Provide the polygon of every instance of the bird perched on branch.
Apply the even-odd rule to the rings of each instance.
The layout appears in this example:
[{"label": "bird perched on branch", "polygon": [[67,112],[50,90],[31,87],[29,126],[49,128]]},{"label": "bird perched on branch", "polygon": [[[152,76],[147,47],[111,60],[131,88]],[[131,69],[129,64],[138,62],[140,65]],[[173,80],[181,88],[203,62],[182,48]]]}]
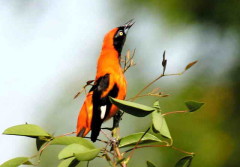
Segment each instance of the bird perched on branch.
[{"label": "bird perched on branch", "polygon": [[115,105],[111,104],[109,96],[113,97],[117,99],[125,99],[126,93],[126,89],[127,85],[120,63],[121,57],[121,53],[123,46],[125,42],[128,31],[134,23],[132,19],[123,25],[113,29],[106,34],[103,41],[102,49],[100,55],[98,59],[97,67],[97,71],[95,79],[94,84],[87,95],[78,117],[77,130],[77,136],[82,137],[86,136],[91,129],[91,139],[94,143],[96,141],[100,131],[102,123],[115,115],[118,109]]}]

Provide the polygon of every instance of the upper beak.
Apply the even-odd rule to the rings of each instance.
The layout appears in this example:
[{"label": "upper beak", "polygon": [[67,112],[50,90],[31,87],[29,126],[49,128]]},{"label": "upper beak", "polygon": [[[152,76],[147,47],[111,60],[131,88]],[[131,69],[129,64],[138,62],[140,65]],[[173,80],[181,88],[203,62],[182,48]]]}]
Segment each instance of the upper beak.
[{"label": "upper beak", "polygon": [[132,19],[123,25],[125,34],[127,34],[128,31],[132,26],[135,22],[134,23],[134,19]]}]

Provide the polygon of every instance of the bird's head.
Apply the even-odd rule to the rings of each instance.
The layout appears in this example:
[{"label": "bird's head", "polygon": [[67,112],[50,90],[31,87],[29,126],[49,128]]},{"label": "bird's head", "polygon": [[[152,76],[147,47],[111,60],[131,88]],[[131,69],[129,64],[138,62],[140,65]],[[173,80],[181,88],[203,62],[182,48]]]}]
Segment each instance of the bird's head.
[{"label": "bird's head", "polygon": [[116,49],[119,54],[121,54],[122,49],[126,39],[127,34],[129,30],[135,22],[134,23],[133,19],[123,25],[115,28],[108,32],[105,36],[104,40],[103,47],[113,48]]}]

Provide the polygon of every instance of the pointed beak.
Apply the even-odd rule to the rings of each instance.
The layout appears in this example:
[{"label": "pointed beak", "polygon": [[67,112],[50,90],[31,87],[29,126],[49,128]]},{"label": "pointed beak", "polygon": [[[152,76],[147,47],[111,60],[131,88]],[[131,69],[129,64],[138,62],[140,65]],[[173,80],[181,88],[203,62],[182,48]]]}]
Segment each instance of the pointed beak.
[{"label": "pointed beak", "polygon": [[135,22],[134,23],[134,19],[131,19],[131,20],[124,24],[122,27],[124,27],[124,31],[126,35],[128,31],[132,26]]}]

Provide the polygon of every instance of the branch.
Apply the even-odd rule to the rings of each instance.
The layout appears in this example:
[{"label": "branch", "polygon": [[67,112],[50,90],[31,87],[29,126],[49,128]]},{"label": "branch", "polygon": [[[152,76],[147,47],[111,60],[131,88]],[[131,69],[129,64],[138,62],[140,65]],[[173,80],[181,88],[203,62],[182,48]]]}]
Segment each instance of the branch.
[{"label": "branch", "polygon": [[173,149],[183,153],[186,154],[191,155],[195,155],[195,153],[193,152],[188,152],[179,148],[173,146],[170,148],[174,148]]},{"label": "branch", "polygon": [[138,141],[132,150],[131,154],[129,155],[127,159],[130,160],[134,153],[135,149],[136,149],[143,138],[148,132],[150,130],[150,126],[144,133]]},{"label": "branch", "polygon": [[132,57],[130,52],[128,49],[128,51],[124,58],[123,63],[124,63],[123,66],[123,73],[124,73],[131,67],[135,66],[136,64],[133,59],[135,54],[136,49],[135,48],[132,54]]},{"label": "branch", "polygon": [[162,74],[160,75],[155,79],[149,83],[137,93],[134,97],[130,98],[131,100],[129,101],[133,101],[135,100],[139,97],[141,97],[141,94],[152,85],[157,81],[163,77],[168,76],[178,76],[182,75],[190,68],[199,61],[195,61],[190,63],[185,67],[184,71],[180,72],[181,73],[169,74],[165,74],[165,72],[167,64],[167,59],[165,59],[165,52],[164,50],[162,63],[163,69]]},{"label": "branch", "polygon": [[82,88],[74,97],[75,100],[83,91],[85,91],[86,94],[86,87],[92,85],[92,82],[96,81],[94,80],[90,80],[86,82],[86,83]]},{"label": "branch", "polygon": [[133,150],[134,149],[144,148],[151,147],[171,147],[171,146],[167,144],[168,145],[150,145],[138,146],[125,151],[125,153],[127,153]]},{"label": "branch", "polygon": [[[119,123],[121,119],[123,113],[120,111],[118,111],[116,115],[114,117],[113,126],[112,135],[115,139],[112,143],[113,149],[116,155],[116,157],[118,160],[119,161],[123,160],[125,158],[122,155],[118,146],[118,142],[120,134],[119,134],[120,132],[119,127]],[[127,162],[123,161],[119,163],[121,164],[120,165],[123,167],[127,167],[126,163]]]},{"label": "branch", "polygon": [[190,112],[188,111],[173,111],[171,112],[163,113],[162,116],[170,115],[170,114],[183,113]]}]

